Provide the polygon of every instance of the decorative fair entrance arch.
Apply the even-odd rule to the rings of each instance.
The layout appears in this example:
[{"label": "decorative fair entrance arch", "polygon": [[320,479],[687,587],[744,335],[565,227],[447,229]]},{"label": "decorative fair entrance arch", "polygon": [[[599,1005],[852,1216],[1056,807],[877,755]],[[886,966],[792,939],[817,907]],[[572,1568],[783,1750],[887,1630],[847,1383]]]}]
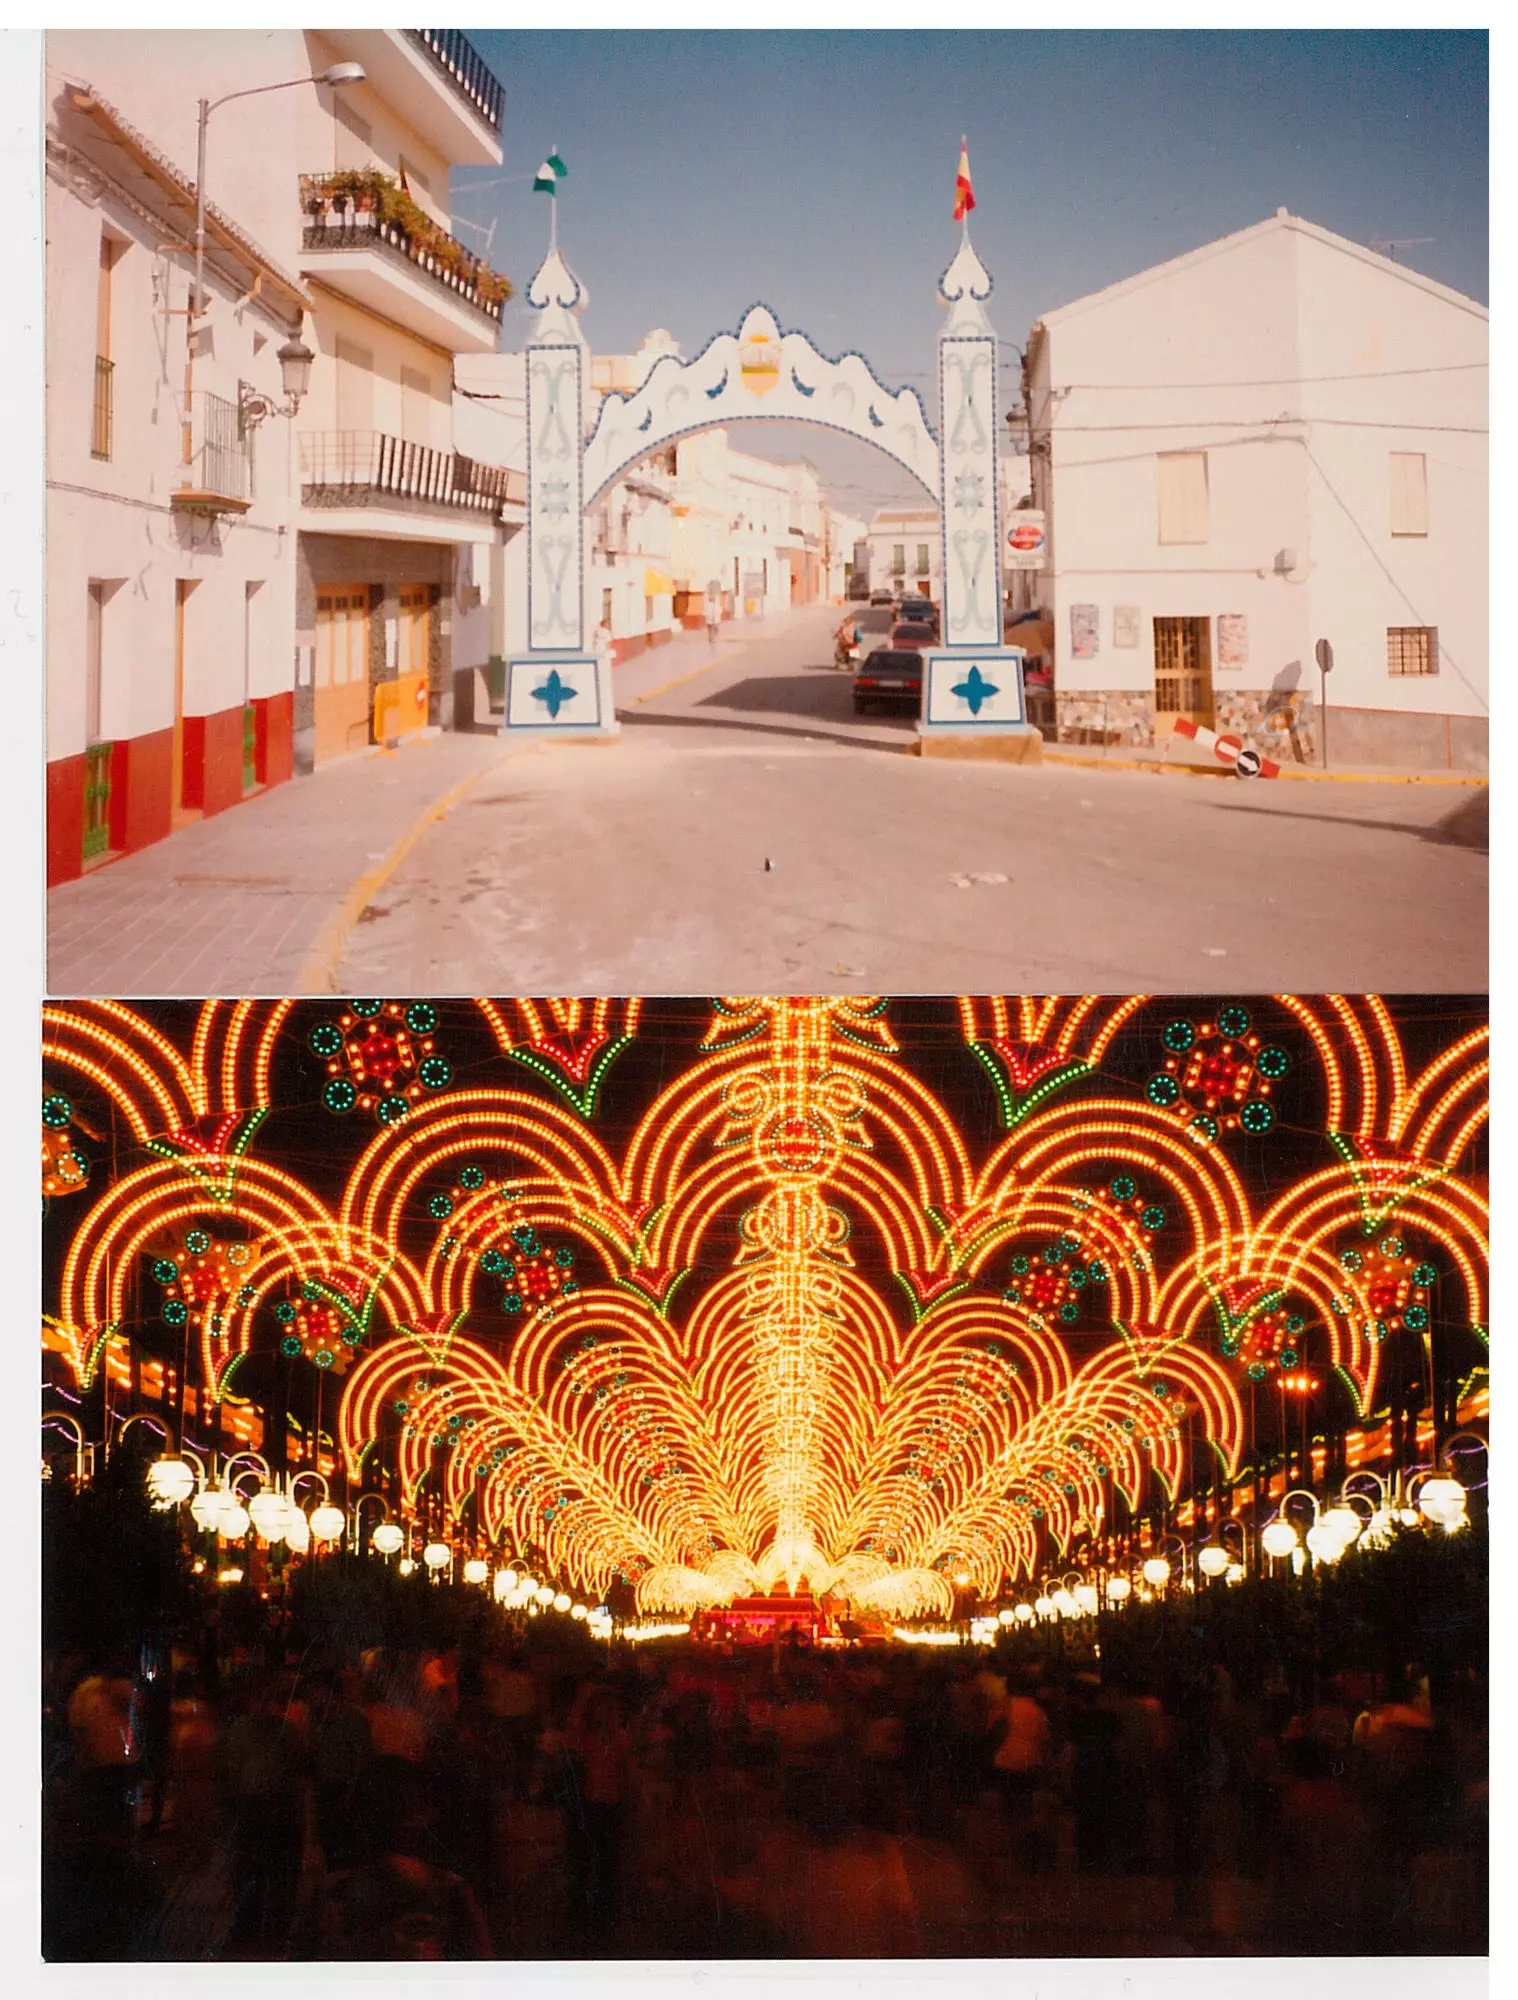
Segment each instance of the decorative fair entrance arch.
[{"label": "decorative fair entrance arch", "polygon": [[696,432],[734,421],[779,420],[816,424],[854,437],[884,452],[921,484],[936,502],[940,493],[939,450],[915,390],[887,390],[858,353],[828,361],[802,332],[782,332],[767,306],[751,306],[736,333],[720,333],[689,363],[669,354],[656,361],[641,387],[630,396],[608,395],[584,453],[588,505],[594,504],[611,484],[649,453]]},{"label": "decorative fair entrance arch", "polygon": [[915,390],[888,390],[857,352],[829,360],[799,331],[783,331],[767,306],[751,306],[736,331],[717,334],[691,362],[663,355],[634,393],[597,399],[590,389],[589,348],[577,323],[588,297],[555,245],[526,291],[537,316],[526,350],[528,652],[509,660],[504,734],[609,734],[617,731],[609,661],[589,651],[592,611],[588,598],[587,511],[619,477],[652,453],[685,436],[738,420],[806,422],[849,435],[883,452],[921,484],[939,507],[943,561],[942,648],[926,655],[922,732],[937,737],[994,732],[1033,736],[1024,723],[1020,652],[1002,646],[997,401],[997,341],[983,306],[993,284],[970,244],[967,225],[938,291],[949,312],[937,344],[942,437],[935,437]]}]

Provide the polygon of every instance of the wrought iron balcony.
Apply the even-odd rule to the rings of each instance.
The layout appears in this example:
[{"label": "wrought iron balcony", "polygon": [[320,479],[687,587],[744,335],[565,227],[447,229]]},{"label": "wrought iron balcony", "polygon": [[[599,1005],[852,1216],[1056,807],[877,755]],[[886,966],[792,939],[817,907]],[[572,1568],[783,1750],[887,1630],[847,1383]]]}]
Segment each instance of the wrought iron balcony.
[{"label": "wrought iron balcony", "polygon": [[403,31],[409,40],[424,51],[438,70],[449,80],[455,92],[473,108],[492,131],[500,133],[504,108],[504,88],[465,36],[457,30],[407,30]]},{"label": "wrought iron balcony", "polygon": [[319,507],[353,507],[399,501],[464,509],[498,516],[503,504],[526,501],[526,472],[484,463],[454,451],[436,449],[382,433],[362,431],[314,431],[299,434],[303,503]]},{"label": "wrought iron balcony", "polygon": [[170,493],[171,504],[178,508],[207,513],[244,513],[251,504],[253,480],[251,440],[243,426],[237,403],[208,391],[193,393],[180,486]]},{"label": "wrought iron balcony", "polygon": [[300,202],[306,217],[302,248],[307,252],[369,250],[408,265],[493,322],[500,323],[503,302],[513,294],[511,285],[457,239],[432,222],[399,185],[376,171],[300,175]]}]

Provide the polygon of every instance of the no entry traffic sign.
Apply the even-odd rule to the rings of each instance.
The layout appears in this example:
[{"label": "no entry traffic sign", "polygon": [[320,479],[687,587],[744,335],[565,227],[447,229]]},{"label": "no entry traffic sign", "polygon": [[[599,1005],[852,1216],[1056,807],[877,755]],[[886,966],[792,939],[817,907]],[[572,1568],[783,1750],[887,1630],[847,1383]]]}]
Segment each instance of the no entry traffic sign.
[{"label": "no entry traffic sign", "polygon": [[1217,732],[1183,717],[1177,717],[1174,725],[1175,733],[1198,743],[1205,749],[1210,749],[1219,762],[1234,769],[1238,776],[1276,778],[1281,767],[1245,745],[1237,735]]}]

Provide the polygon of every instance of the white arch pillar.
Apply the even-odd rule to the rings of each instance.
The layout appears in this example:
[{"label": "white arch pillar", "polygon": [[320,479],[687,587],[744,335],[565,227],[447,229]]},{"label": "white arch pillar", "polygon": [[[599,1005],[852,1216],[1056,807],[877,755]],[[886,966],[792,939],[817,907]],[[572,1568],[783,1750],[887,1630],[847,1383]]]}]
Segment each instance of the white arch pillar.
[{"label": "white arch pillar", "polygon": [[1025,721],[1021,651],[1003,645],[1001,535],[998,460],[997,339],[984,306],[993,284],[971,245],[966,222],[959,249],[938,286],[949,312],[937,344],[940,397],[940,509],[942,560],[941,647],[926,655],[919,747],[925,754],[1002,755],[1023,762],[1037,759],[1042,739]]},{"label": "white arch pillar", "polygon": [[609,655],[596,656],[589,622],[584,474],[586,419],[591,406],[588,345],[576,322],[587,301],[585,291],[554,246],[526,292],[537,314],[525,350],[527,469],[527,652],[507,660],[504,736],[604,736],[618,733]]}]

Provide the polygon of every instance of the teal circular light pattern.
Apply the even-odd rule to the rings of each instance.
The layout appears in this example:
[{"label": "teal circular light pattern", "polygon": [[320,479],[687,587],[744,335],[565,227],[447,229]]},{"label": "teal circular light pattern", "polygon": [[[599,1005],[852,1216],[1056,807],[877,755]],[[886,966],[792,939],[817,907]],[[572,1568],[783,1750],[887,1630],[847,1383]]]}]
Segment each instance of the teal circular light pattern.
[{"label": "teal circular light pattern", "polygon": [[352,1110],[357,1100],[357,1093],[352,1083],[345,1079],[339,1078],[330,1081],[323,1089],[322,1102],[329,1111],[338,1114],[344,1114]]},{"label": "teal circular light pattern", "polygon": [[1438,1274],[1435,1266],[1425,1261],[1416,1266],[1413,1274],[1415,1282],[1422,1287],[1427,1288],[1433,1285],[1436,1281]]},{"label": "teal circular light pattern", "polygon": [[1220,1010],[1218,1018],[1219,1029],[1226,1036],[1236,1038],[1241,1037],[1248,1033],[1251,1023],[1251,1015],[1245,1007],[1233,1005]]},{"label": "teal circular light pattern", "polygon": [[330,1023],[320,1023],[311,1030],[308,1043],[315,1054],[324,1059],[329,1059],[337,1055],[343,1047],[343,1039],[337,1028]]},{"label": "teal circular light pattern", "polygon": [[1181,1019],[1176,1019],[1167,1024],[1163,1032],[1163,1040],[1167,1049],[1173,1053],[1182,1054],[1190,1050],[1196,1039],[1195,1028],[1191,1022]]},{"label": "teal circular light pattern", "polygon": [[470,1165],[462,1169],[459,1176],[460,1184],[466,1191],[476,1191],[483,1186],[485,1178],[484,1171],[478,1166]]},{"label": "teal circular light pattern", "polygon": [[1146,1093],[1150,1101],[1159,1108],[1167,1108],[1175,1103],[1180,1095],[1180,1087],[1175,1078],[1166,1074],[1160,1074],[1153,1077],[1148,1084]]},{"label": "teal circular light pattern", "polygon": [[1269,1080],[1276,1081],[1285,1075],[1289,1067],[1289,1058],[1285,1050],[1277,1046],[1269,1046],[1260,1051],[1256,1059],[1256,1067],[1260,1073]]},{"label": "teal circular light pattern", "polygon": [[202,1255],[209,1249],[211,1240],[208,1233],[200,1229],[194,1229],[186,1236],[186,1248],[194,1255]]},{"label": "teal circular light pattern", "polygon": [[52,1129],[61,1129],[69,1123],[72,1116],[72,1106],[70,1100],[58,1093],[49,1093],[42,1098],[42,1122]]},{"label": "teal circular light pattern", "polygon": [[1140,1217],[1143,1226],[1151,1231],[1157,1231],[1164,1228],[1167,1218],[1166,1210],[1160,1204],[1150,1204],[1144,1208]]},{"label": "teal circular light pattern", "polygon": [[429,1199],[428,1204],[429,1214],[438,1219],[445,1219],[452,1213],[454,1204],[451,1196],[445,1193],[435,1193]]},{"label": "teal circular light pattern", "polygon": [[377,999],[354,999],[349,1003],[354,1016],[365,1019],[372,1018],[380,1013],[384,1002]]},{"label": "teal circular light pattern", "polygon": [[485,1251],[480,1260],[480,1268],[490,1274],[503,1273],[508,1267],[508,1260],[500,1250],[491,1248]]},{"label": "teal circular light pattern", "polygon": [[391,1094],[381,1099],[377,1107],[376,1114],[380,1122],[387,1125],[398,1121],[405,1116],[409,1108],[408,1100],[400,1094]]},{"label": "teal circular light pattern", "polygon": [[152,1277],[163,1287],[175,1282],[179,1276],[177,1264],[170,1259],[158,1259],[152,1266]]},{"label": "teal circular light pattern", "polygon": [[293,1358],[298,1357],[302,1352],[302,1344],[300,1338],[294,1335],[286,1335],[280,1343],[282,1353],[288,1357]]},{"label": "teal circular light pattern", "polygon": [[295,1319],[297,1310],[294,1304],[285,1299],[274,1306],[274,1315],[278,1321],[288,1324]]},{"label": "teal circular light pattern", "polygon": [[1275,1111],[1271,1105],[1259,1098],[1246,1103],[1239,1112],[1239,1120],[1243,1129],[1258,1137],[1271,1130],[1275,1122]]},{"label": "teal circular light pattern", "polygon": [[169,1300],[164,1303],[162,1310],[162,1317],[167,1324],[178,1326],[184,1325],[188,1317],[188,1308],[182,1300]]},{"label": "teal circular light pattern", "polygon": [[414,1033],[423,1035],[432,1033],[438,1023],[437,1009],[430,1003],[419,1001],[413,1003],[407,1010],[405,1017],[406,1026]]},{"label": "teal circular light pattern", "polygon": [[429,1089],[440,1090],[446,1087],[451,1078],[451,1067],[447,1061],[440,1057],[433,1056],[423,1060],[418,1072],[422,1081]]},{"label": "teal circular light pattern", "polygon": [[1111,1182],[1111,1192],[1114,1198],[1120,1201],[1130,1200],[1136,1192],[1136,1185],[1133,1179],[1127,1175],[1120,1175]]}]

